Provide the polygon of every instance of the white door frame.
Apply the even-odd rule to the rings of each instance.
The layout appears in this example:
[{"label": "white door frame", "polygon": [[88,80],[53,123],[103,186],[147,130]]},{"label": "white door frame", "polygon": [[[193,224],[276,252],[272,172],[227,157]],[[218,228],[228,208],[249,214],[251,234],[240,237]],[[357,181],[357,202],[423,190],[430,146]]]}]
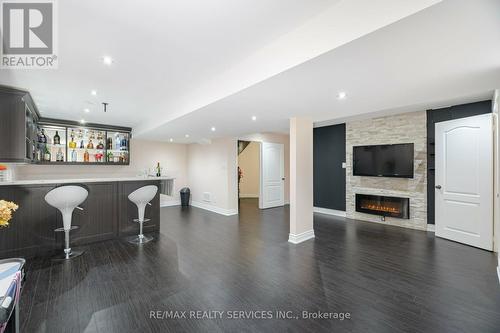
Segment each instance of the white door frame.
[{"label": "white door frame", "polygon": [[[436,215],[436,236],[441,237],[488,250],[493,250],[494,202],[494,141],[493,116],[492,113],[436,123],[436,163],[436,195],[435,199]],[[448,147],[448,140],[469,141],[468,136],[447,136],[458,130],[467,130],[469,134],[479,128],[482,132],[475,132],[477,140],[475,147],[459,141]],[[454,160],[456,166],[448,167],[447,154]],[[462,154],[461,147],[467,148],[472,156],[464,156],[467,150]],[[464,169],[470,160],[476,167],[470,164],[470,169]],[[467,174],[467,170],[476,170],[474,175]],[[470,140],[474,140],[472,136]]]},{"label": "white door frame", "polygon": [[[281,188],[283,201],[279,206],[285,206],[285,164],[286,162],[284,157],[284,153],[285,147],[283,143],[278,143],[261,141],[260,144],[260,173],[259,196],[259,209],[271,208],[264,205],[263,197],[264,198],[263,192],[264,188],[264,175],[263,160],[264,162],[263,153],[265,144],[272,144],[281,145],[282,149],[281,150],[281,158],[282,164],[281,162],[280,169],[281,167],[280,173],[282,184]],[[276,205],[271,207],[277,207]]]}]

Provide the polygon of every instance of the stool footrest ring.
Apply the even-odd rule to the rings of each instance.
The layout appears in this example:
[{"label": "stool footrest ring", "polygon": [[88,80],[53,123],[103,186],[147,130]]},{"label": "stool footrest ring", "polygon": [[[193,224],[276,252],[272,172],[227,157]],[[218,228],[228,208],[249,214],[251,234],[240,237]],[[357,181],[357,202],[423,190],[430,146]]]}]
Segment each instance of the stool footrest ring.
[{"label": "stool footrest ring", "polygon": [[[142,221],[143,223],[151,221],[151,219],[146,218]],[[133,219],[133,222],[135,222],[139,223],[141,221],[138,219]]]},{"label": "stool footrest ring", "polygon": [[[81,227],[74,225],[76,226],[71,226],[69,230],[71,231],[74,230],[78,229]],[[57,232],[61,232],[65,231],[63,227],[59,228],[58,228],[53,231]]]}]

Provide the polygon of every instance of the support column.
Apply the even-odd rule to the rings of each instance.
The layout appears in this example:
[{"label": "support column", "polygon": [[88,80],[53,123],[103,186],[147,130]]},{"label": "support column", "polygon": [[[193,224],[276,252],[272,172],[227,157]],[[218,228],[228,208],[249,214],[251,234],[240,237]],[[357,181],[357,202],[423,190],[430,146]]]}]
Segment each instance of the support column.
[{"label": "support column", "polygon": [[290,121],[290,227],[289,242],[296,244],[300,243],[309,239],[314,238],[313,221],[313,124],[311,119],[305,118],[291,118]]}]

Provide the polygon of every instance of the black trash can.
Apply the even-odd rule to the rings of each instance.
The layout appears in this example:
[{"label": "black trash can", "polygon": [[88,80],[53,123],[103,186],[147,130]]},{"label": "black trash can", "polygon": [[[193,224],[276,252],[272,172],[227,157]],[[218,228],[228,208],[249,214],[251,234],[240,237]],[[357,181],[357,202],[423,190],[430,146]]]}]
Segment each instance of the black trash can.
[{"label": "black trash can", "polygon": [[186,187],[180,190],[181,201],[181,205],[184,206],[189,206],[190,193],[190,189]]}]

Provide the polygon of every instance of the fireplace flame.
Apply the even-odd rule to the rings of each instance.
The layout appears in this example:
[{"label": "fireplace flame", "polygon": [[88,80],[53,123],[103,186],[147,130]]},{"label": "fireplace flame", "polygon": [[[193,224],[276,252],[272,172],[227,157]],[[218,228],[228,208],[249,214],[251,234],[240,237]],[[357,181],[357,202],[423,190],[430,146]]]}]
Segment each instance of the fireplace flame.
[{"label": "fireplace flame", "polygon": [[380,211],[394,213],[398,213],[400,212],[398,208],[383,205],[369,204],[365,204],[360,208],[373,210]]}]

